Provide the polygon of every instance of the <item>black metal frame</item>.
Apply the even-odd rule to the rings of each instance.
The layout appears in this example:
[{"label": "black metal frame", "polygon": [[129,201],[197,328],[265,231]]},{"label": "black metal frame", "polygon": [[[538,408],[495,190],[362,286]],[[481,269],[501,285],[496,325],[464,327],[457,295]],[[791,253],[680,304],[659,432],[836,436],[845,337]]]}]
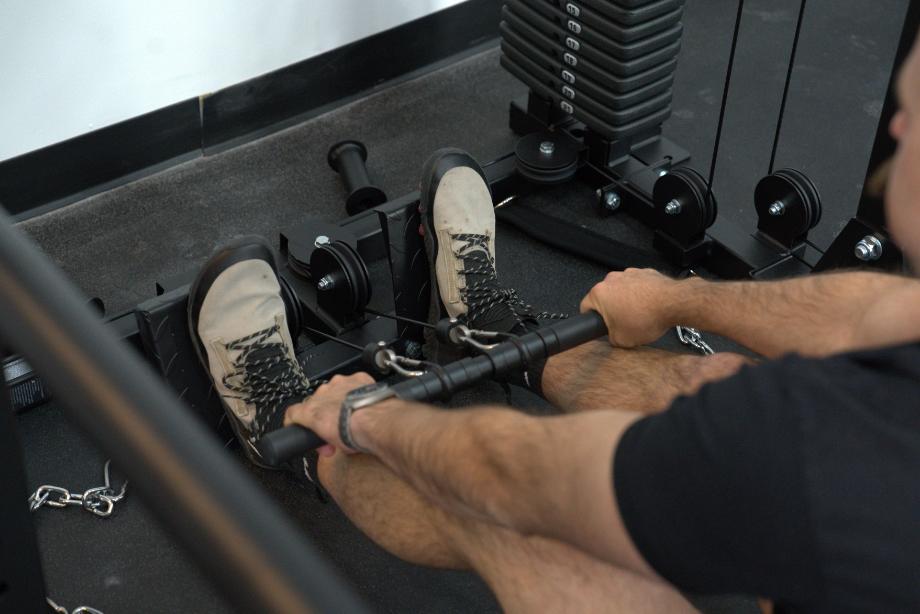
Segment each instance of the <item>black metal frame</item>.
[{"label": "black metal frame", "polygon": [[857,212],[833,242],[815,268],[816,271],[864,265],[854,254],[854,248],[863,238],[874,237],[879,240],[882,248],[881,256],[876,262],[877,266],[891,270],[901,269],[904,265],[903,254],[891,240],[887,224],[883,195],[876,193],[874,176],[894,154],[897,146],[889,131],[889,126],[899,107],[896,91],[896,83],[900,69],[914,45],[920,25],[920,2],[909,2],[889,85],[879,123]]}]

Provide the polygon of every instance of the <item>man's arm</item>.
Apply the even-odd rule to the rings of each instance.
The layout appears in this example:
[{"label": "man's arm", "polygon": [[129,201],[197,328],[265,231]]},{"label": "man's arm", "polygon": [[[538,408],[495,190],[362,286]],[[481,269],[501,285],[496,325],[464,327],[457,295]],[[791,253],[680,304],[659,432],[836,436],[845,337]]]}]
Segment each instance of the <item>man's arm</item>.
[{"label": "man's arm", "polygon": [[712,282],[694,278],[676,281],[650,270],[628,270],[621,273],[612,273],[592,290],[582,305],[583,310],[594,309],[605,315],[613,345],[632,347],[656,341],[667,329],[677,325],[693,326],[731,339],[767,357],[793,352],[808,356],[819,356],[904,342],[920,337],[920,325],[912,315],[920,304],[920,281],[900,276],[867,272],[850,272],[811,276],[774,282]]},{"label": "man's arm", "polygon": [[[657,578],[630,541],[620,518],[612,489],[612,458],[621,434],[641,415],[625,412],[607,411],[548,418],[531,417],[511,410],[490,408],[456,411],[446,411],[393,399],[358,410],[351,418],[351,434],[357,445],[369,451],[427,498],[447,511],[510,528],[523,534],[543,536],[563,541],[612,563]],[[367,376],[360,375],[337,379],[317,391],[307,402],[289,408],[286,420],[311,428],[333,446],[347,451],[338,436],[337,421],[341,402],[347,391],[365,383]]]}]

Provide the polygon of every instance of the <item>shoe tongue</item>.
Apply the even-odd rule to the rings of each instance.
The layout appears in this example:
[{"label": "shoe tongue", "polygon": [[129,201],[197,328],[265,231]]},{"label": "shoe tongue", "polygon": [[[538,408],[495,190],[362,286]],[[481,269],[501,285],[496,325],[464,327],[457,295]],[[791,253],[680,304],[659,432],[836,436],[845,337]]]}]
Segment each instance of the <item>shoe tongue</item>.
[{"label": "shoe tongue", "polygon": [[[300,403],[307,397],[307,390],[297,386],[288,397],[278,400],[275,404],[275,410],[268,413],[268,419],[263,428],[263,432],[269,432],[282,428],[285,411],[289,406]],[[260,373],[262,377],[272,380],[276,378],[280,381],[289,380],[291,376],[286,373],[292,369],[287,360],[279,360],[274,364],[262,368]],[[284,351],[277,346],[267,346],[256,348],[250,352],[247,358],[247,362],[260,361],[268,361],[277,359],[279,352]],[[279,341],[275,337],[271,341]]]},{"label": "shoe tongue", "polygon": [[[520,321],[512,309],[504,302],[497,302],[489,308],[474,314],[468,314],[468,325],[472,328],[494,332],[510,332]],[[484,284],[494,287],[496,292],[501,290],[496,278],[488,273],[465,273],[465,284],[470,285],[477,285]],[[471,247],[460,241],[458,247],[466,247],[460,251],[461,256],[479,253],[483,255],[486,261],[491,261],[491,254],[484,246],[476,245]]]}]

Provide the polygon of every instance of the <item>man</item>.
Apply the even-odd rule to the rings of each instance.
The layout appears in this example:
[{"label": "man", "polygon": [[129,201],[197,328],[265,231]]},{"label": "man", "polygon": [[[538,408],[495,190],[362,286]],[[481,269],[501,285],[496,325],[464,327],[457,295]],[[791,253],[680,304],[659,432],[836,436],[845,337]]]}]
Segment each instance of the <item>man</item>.
[{"label": "man", "polygon": [[[283,420],[311,428],[330,444],[320,451],[318,478],[353,522],[384,548],[413,563],[476,571],[489,583],[506,611],[571,611],[676,612],[693,610],[679,592],[755,594],[789,612],[920,611],[920,282],[905,277],[854,272],[767,283],[675,281],[648,270],[613,273],[591,291],[581,306],[603,314],[611,337],[554,357],[528,372],[528,385],[566,413],[540,419],[496,406],[447,412],[389,397],[341,418],[346,393],[373,381],[367,374],[335,378],[304,401],[309,386],[294,357],[269,249],[255,241],[219,253],[193,288],[189,317],[204,360],[224,398],[237,434],[247,445]],[[476,162],[460,151],[438,152],[424,168],[421,201],[427,250],[442,300],[432,310],[462,317],[479,327],[520,332],[533,325],[533,311],[498,283],[494,266],[494,220],[489,193]],[[900,146],[892,168],[887,207],[893,233],[915,267],[920,261],[920,125],[920,58],[915,50],[898,84],[903,108],[891,126]],[[738,355],[688,356],[642,348],[679,323],[724,335],[766,357],[756,366]]]}]

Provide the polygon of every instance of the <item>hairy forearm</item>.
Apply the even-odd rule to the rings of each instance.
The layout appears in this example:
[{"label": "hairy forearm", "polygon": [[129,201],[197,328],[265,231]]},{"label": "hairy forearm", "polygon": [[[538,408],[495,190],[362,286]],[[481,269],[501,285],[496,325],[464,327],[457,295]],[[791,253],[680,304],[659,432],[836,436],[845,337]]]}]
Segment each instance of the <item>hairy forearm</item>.
[{"label": "hairy forearm", "polygon": [[546,399],[562,411],[571,412],[613,409],[650,414],[666,410],[678,396],[695,394],[704,384],[729,377],[749,361],[742,356],[724,353],[714,357],[679,354],[651,348],[623,349],[615,348],[605,341],[594,341],[554,356],[547,361],[542,378],[542,390]]},{"label": "hairy forearm", "polygon": [[594,525],[612,522],[613,508],[604,506],[611,503],[610,460],[621,431],[640,416],[621,412],[602,412],[540,419],[510,410],[497,408],[445,411],[399,401],[390,401],[358,411],[352,418],[352,431],[356,441],[427,498],[449,512],[510,528],[520,533],[543,535],[590,549],[597,538],[586,529],[585,518],[598,513],[602,519]]},{"label": "hairy forearm", "polygon": [[902,277],[878,273],[848,272],[824,275],[818,275],[774,282],[710,282],[698,279],[687,280],[676,287],[677,292],[669,301],[671,307],[669,317],[674,323],[692,326],[729,338],[765,356],[772,357],[793,351],[808,356],[822,356],[858,348],[861,344],[860,325],[865,319],[867,311],[884,295],[918,282]]},{"label": "hairy forearm", "polygon": [[545,504],[545,498],[535,486],[542,471],[540,460],[545,449],[548,434],[537,419],[513,411],[496,408],[482,408],[459,411],[442,411],[422,405],[394,400],[358,411],[352,418],[352,431],[357,442],[425,496],[451,512],[507,526],[517,526],[526,521],[519,517],[523,510],[532,510],[538,503]]}]

